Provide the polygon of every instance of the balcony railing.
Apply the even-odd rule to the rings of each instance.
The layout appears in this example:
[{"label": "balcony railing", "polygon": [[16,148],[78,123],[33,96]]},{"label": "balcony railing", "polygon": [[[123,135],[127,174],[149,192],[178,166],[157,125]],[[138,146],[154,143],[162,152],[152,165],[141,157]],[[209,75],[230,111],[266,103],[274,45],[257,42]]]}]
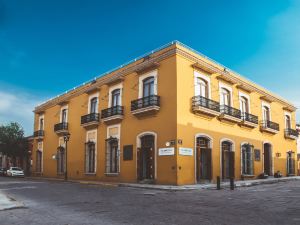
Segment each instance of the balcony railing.
[{"label": "balcony railing", "polygon": [[277,131],[279,131],[279,124],[276,123],[268,120],[263,120],[261,123],[262,128],[267,129],[271,129]]},{"label": "balcony railing", "polygon": [[192,97],[192,105],[193,109],[196,109],[198,107],[202,107],[218,112],[220,112],[220,104],[217,102],[210,99],[206,98],[202,96],[196,96]]},{"label": "balcony railing", "polygon": [[34,132],[34,137],[43,137],[44,135],[44,130],[38,130]]},{"label": "balcony railing", "polygon": [[288,129],[285,129],[285,135],[288,137],[298,137],[299,135],[298,131],[290,128],[286,128]]},{"label": "balcony railing", "polygon": [[256,116],[245,112],[243,113],[242,114],[242,118],[243,120],[254,124],[258,124],[258,116]]},{"label": "balcony railing", "polygon": [[120,115],[121,117],[124,113],[124,107],[122,106],[116,105],[118,106],[114,106],[110,108],[105,109],[101,111],[101,118],[104,119],[110,117]]},{"label": "balcony railing", "polygon": [[64,122],[56,124],[54,126],[54,131],[56,132],[65,131],[63,130],[68,130],[68,123],[67,122]]},{"label": "balcony railing", "polygon": [[155,95],[152,95],[145,97],[131,101],[131,111],[133,111],[145,108],[152,106],[160,106],[160,96]]},{"label": "balcony railing", "polygon": [[89,114],[86,115],[82,116],[81,117],[81,125],[93,122],[99,122],[99,117],[100,119],[99,113],[93,113]]},{"label": "balcony railing", "polygon": [[238,119],[241,119],[241,111],[238,109],[236,109],[232,107],[225,105],[221,105],[220,108],[221,113],[222,113],[229,116],[234,117]]}]

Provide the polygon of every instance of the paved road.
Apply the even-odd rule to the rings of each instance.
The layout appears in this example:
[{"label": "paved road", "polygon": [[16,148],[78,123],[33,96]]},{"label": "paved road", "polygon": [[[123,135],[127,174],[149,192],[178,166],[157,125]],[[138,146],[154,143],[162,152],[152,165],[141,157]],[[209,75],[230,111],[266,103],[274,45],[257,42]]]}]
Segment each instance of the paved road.
[{"label": "paved road", "polygon": [[157,191],[120,187],[104,186],[48,181],[42,181],[23,179],[0,178],[0,191],[25,204],[25,208],[0,211],[0,225],[52,225],[56,225],[121,224],[146,225],[175,224],[222,224],[226,225],[245,224],[278,224],[283,225],[300,224],[300,181],[292,181],[269,185],[264,185],[238,189],[234,191],[226,190],[202,190],[173,192],[169,191]]}]

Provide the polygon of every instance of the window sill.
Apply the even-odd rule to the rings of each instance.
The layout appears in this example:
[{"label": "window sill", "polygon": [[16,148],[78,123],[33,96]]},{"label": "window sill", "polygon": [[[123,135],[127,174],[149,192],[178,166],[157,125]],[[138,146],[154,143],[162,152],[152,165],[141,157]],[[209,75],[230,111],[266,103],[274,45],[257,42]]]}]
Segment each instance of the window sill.
[{"label": "window sill", "polygon": [[85,173],[86,176],[96,176],[96,173]]},{"label": "window sill", "polygon": [[244,178],[254,178],[256,176],[254,175],[242,174],[241,177]]},{"label": "window sill", "polygon": [[105,173],[106,176],[119,176],[119,173]]}]

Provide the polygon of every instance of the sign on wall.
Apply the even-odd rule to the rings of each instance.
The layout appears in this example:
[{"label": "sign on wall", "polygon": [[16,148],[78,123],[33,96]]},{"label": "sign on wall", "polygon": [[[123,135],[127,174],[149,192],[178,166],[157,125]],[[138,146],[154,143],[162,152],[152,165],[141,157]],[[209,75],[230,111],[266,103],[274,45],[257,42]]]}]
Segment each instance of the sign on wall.
[{"label": "sign on wall", "polygon": [[170,147],[172,148],[159,148],[159,153],[158,151],[159,156],[163,156],[174,155],[175,153],[174,147]]},{"label": "sign on wall", "polygon": [[133,145],[124,145],[123,148],[123,160],[125,161],[129,160],[133,160]]},{"label": "sign on wall", "polygon": [[255,161],[260,161],[260,150],[259,149],[255,149],[254,151]]},{"label": "sign on wall", "polygon": [[179,147],[179,155],[192,156],[193,156],[193,150],[194,149],[190,148]]}]

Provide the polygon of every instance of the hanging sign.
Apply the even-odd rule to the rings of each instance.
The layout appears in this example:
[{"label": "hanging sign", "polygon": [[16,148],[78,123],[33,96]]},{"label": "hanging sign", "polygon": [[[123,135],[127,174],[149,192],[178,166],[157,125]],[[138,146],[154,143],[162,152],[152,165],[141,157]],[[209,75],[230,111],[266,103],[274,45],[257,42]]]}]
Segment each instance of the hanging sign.
[{"label": "hanging sign", "polygon": [[194,149],[190,148],[179,147],[179,155],[192,156],[193,156],[193,150]]},{"label": "hanging sign", "polygon": [[174,147],[170,147],[172,148],[159,148],[159,153],[158,151],[159,156],[163,156],[174,155],[175,153]]}]

